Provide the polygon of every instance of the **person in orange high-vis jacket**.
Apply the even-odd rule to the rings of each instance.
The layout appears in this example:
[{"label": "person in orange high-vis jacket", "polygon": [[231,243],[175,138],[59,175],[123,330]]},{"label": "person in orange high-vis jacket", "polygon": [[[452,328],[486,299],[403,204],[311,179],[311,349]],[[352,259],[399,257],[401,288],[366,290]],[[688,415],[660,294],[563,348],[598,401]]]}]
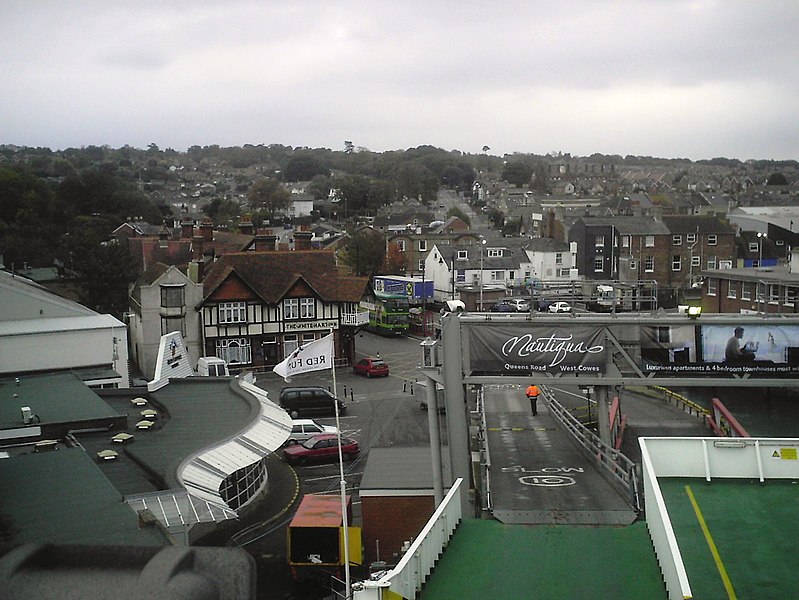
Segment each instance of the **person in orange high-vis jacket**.
[{"label": "person in orange high-vis jacket", "polygon": [[531,383],[526,390],[526,395],[530,402],[532,413],[534,416],[537,415],[537,400],[540,392],[538,387],[533,383]]}]

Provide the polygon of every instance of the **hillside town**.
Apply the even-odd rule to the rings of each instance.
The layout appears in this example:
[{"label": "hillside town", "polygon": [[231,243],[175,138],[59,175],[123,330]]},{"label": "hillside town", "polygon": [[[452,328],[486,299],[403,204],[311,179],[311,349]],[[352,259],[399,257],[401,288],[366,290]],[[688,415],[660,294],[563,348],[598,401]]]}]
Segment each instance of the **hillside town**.
[{"label": "hillside town", "polygon": [[[628,156],[514,155],[468,154],[426,146],[378,154],[347,141],[340,151],[273,145],[175,150],[97,147],[61,150],[0,145],[0,489],[16,491],[0,503],[0,540],[8,549],[8,573],[32,564],[45,581],[58,583],[58,575],[40,565],[65,563],[85,575],[96,561],[108,563],[104,584],[125,586],[132,570],[157,597],[190,597],[199,587],[226,589],[214,598],[298,598],[323,598],[333,578],[347,588],[338,597],[370,599],[368,584],[351,596],[350,572],[368,582],[400,563],[425,528],[462,484],[478,518],[490,512],[479,478],[483,449],[471,452],[475,481],[442,483],[464,465],[435,457],[440,435],[456,448],[459,433],[476,445],[500,425],[486,426],[484,384],[446,378],[461,357],[444,343],[457,327],[481,326],[512,314],[514,326],[569,329],[581,317],[604,319],[651,319],[626,342],[620,335],[614,359],[661,361],[653,369],[698,362],[692,321],[699,313],[729,319],[799,315],[799,163],[791,161],[686,160]],[[623,438],[627,418],[618,402],[623,386],[614,379],[616,399],[577,379],[573,419],[609,448],[601,463],[639,449]],[[323,342],[331,344],[331,354],[315,356],[331,373],[286,377],[277,371]],[[683,397],[677,424],[696,436],[709,427],[728,435],[738,422],[685,414]],[[291,391],[329,399],[321,424],[288,407]],[[310,440],[339,454],[312,473],[300,451]],[[769,333],[774,356],[793,368],[798,350]],[[643,511],[638,505],[605,511],[632,523]],[[514,381],[501,403],[529,402]],[[542,417],[555,413],[555,392],[542,393]],[[37,593],[33,578],[13,580],[17,593]],[[60,547],[86,545],[78,558]],[[354,519],[359,537],[344,543]],[[477,365],[471,376],[495,376]],[[646,568],[658,575],[654,555]],[[442,398],[447,384],[456,400]]]}]

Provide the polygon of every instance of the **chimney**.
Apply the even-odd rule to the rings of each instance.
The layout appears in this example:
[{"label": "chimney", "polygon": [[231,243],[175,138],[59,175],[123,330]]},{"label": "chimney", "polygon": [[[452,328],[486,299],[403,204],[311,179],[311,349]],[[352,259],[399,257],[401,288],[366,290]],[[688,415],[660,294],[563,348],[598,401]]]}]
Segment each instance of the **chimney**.
[{"label": "chimney", "polygon": [[243,219],[239,224],[239,233],[246,235],[253,235],[254,231],[254,227],[253,222],[249,219]]},{"label": "chimney", "polygon": [[311,243],[312,232],[302,231],[294,231],[294,250],[308,250],[312,248]]},{"label": "chimney", "polygon": [[258,234],[255,238],[255,251],[259,252],[264,251],[275,251],[276,247],[277,235]]},{"label": "chimney", "polygon": [[194,231],[194,224],[192,220],[185,220],[181,221],[180,225],[181,229],[181,239],[192,239]]},{"label": "chimney", "polygon": [[204,243],[205,239],[203,235],[195,235],[192,239],[192,260],[198,261],[202,262],[203,258]]},{"label": "chimney", "polygon": [[188,278],[194,283],[201,283],[204,275],[204,264],[202,260],[192,260],[188,265],[187,274]]},{"label": "chimney", "polygon": [[204,241],[209,242],[213,241],[213,224],[210,220],[206,220],[202,222],[200,228],[202,237]]}]

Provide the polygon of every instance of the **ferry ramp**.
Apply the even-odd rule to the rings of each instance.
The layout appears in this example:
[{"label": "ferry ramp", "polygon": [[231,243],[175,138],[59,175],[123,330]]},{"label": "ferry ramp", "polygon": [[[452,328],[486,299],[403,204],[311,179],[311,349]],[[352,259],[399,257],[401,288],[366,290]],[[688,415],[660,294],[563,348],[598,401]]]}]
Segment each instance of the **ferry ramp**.
[{"label": "ferry ramp", "polygon": [[637,513],[617,489],[573,441],[569,434],[559,427],[542,396],[538,403],[538,414],[534,417],[523,389],[517,385],[493,385],[484,387],[484,407],[488,469],[489,506],[494,517],[503,523],[519,524],[626,525],[637,519]]}]

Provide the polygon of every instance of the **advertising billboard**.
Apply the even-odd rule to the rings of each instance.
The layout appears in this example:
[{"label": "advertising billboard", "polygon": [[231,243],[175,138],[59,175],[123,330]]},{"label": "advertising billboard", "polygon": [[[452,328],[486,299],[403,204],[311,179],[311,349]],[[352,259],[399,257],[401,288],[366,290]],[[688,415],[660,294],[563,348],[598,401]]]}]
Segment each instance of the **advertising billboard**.
[{"label": "advertising billboard", "polygon": [[606,364],[604,328],[594,326],[571,326],[567,327],[547,326],[503,326],[475,325],[469,328],[469,358],[472,374],[489,374],[532,375],[538,373],[576,373],[597,374],[604,373]]},{"label": "advertising billboard", "polygon": [[660,375],[698,375],[721,376],[725,374],[779,376],[796,375],[799,371],[799,325],[754,324],[745,326],[735,325],[719,325],[641,326],[641,346],[642,368],[645,373],[656,373]]}]

